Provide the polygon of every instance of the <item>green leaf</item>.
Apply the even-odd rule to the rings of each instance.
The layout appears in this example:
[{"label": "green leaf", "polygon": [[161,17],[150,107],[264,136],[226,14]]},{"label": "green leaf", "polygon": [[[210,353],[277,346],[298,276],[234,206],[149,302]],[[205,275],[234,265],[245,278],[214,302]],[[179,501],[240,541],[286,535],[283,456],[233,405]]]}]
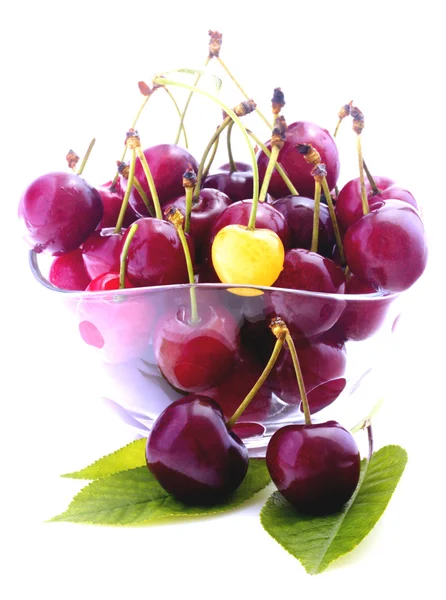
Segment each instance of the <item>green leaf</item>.
[{"label": "green leaf", "polygon": [[65,512],[51,519],[50,522],[59,522],[63,521],[81,523],[109,525],[142,525],[154,520],[170,517],[195,517],[221,513],[240,505],[269,484],[270,478],[264,459],[251,459],[246,477],[240,486],[225,503],[208,507],[191,506],[176,500],[161,487],[145,466],[108,475],[92,481],[77,494]]},{"label": "green leaf", "polygon": [[354,549],[373,528],[383,513],[404,471],[407,461],[407,453],[402,447],[389,445],[375,452],[369,461],[362,461],[360,481],[354,495],[341,512],[323,517],[313,517],[300,514],[277,491],[268,499],[261,512],[261,522],[266,531],[281,545],[301,562],[308,573],[317,574],[325,570],[331,562]]},{"label": "green leaf", "polygon": [[145,451],[146,439],[142,438],[132,442],[116,451],[101,458],[94,462],[90,465],[83,469],[78,471],[62,475],[62,477],[77,479],[89,479],[93,480],[127,470],[145,465]]}]

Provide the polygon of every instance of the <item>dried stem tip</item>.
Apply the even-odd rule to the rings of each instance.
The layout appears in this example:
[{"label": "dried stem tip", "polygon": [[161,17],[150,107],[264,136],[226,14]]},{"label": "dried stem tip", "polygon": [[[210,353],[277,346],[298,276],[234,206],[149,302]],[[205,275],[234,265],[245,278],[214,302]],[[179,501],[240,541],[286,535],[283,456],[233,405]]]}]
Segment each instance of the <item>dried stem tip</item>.
[{"label": "dried stem tip", "polygon": [[298,152],[303,155],[307,163],[315,165],[315,166],[321,163],[321,157],[319,153],[312,145],[307,143],[308,144],[299,144],[295,146]]},{"label": "dried stem tip", "polygon": [[66,156],[67,163],[69,168],[74,170],[79,160],[79,157],[71,148]]},{"label": "dried stem tip", "polygon": [[184,217],[181,211],[176,207],[173,206],[165,210],[164,216],[167,220],[173,224],[176,229],[181,228],[184,220]]},{"label": "dried stem tip", "polygon": [[270,329],[277,339],[283,338],[289,333],[289,329],[283,320],[280,316],[275,316],[271,321],[269,325]]},{"label": "dried stem tip", "polygon": [[138,132],[132,128],[131,127],[126,134],[126,138],[125,143],[128,149],[135,149],[141,146],[140,138]]},{"label": "dried stem tip", "polygon": [[282,148],[286,139],[287,125],[285,118],[280,115],[275,119],[275,124],[272,131],[271,142],[271,147],[276,146],[280,149]]},{"label": "dried stem tip", "polygon": [[130,171],[129,164],[128,166],[125,162],[119,161],[117,161],[117,169],[119,174],[126,179],[128,179],[129,175],[129,169]]},{"label": "dried stem tip", "polygon": [[214,57],[219,57],[219,53],[222,45],[222,34],[216,31],[209,30],[210,41],[209,44],[209,57],[210,59]]},{"label": "dried stem tip", "polygon": [[[239,117],[245,116],[256,110],[257,106],[253,99],[249,99],[241,102],[233,108],[234,113]],[[229,115],[223,109],[222,113],[223,119],[226,119]]]},{"label": "dried stem tip", "polygon": [[327,175],[327,171],[326,166],[324,163],[319,163],[312,169],[311,174],[314,178],[314,179],[320,183],[322,183],[322,182]]},{"label": "dried stem tip", "polygon": [[195,172],[191,164],[189,164],[187,170],[184,172],[182,181],[183,187],[188,188],[194,188],[196,184],[197,180],[197,177]]},{"label": "dried stem tip", "polygon": [[364,127],[364,116],[363,114],[357,107],[351,106],[350,111],[350,115],[352,116],[353,120],[353,129],[355,133],[359,135],[362,131]]},{"label": "dried stem tip", "polygon": [[155,88],[152,88],[147,84],[143,81],[139,81],[138,84],[139,91],[140,91],[142,95],[146,96],[150,96],[153,92]]},{"label": "dried stem tip", "polygon": [[279,114],[281,110],[285,105],[284,95],[280,87],[278,87],[274,89],[273,96],[271,100],[272,106],[272,110],[273,114],[277,115]]},{"label": "dried stem tip", "polygon": [[341,120],[350,115],[352,104],[353,101],[350,101],[349,103],[342,106],[338,113],[338,116],[340,120]]}]

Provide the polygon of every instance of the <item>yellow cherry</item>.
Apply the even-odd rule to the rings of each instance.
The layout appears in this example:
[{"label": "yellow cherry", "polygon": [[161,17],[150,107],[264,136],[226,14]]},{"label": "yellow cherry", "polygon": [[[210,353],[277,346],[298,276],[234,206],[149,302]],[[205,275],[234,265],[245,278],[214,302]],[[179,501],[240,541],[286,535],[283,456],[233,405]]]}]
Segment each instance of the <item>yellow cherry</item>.
[{"label": "yellow cherry", "polygon": [[[270,286],[275,282],[283,268],[284,258],[285,253],[282,241],[276,233],[269,229],[249,229],[245,226],[237,224],[231,224],[221,229],[215,237],[212,246],[212,260],[214,268],[222,283],[243,284],[258,286]],[[234,288],[229,291],[239,295],[249,296],[260,295],[262,291],[246,288]]]}]

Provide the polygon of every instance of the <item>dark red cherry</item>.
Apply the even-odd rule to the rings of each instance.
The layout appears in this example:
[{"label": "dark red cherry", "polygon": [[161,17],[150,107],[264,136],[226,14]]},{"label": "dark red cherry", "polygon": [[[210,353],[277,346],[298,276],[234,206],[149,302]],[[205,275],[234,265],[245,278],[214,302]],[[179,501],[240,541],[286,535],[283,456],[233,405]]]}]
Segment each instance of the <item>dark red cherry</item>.
[{"label": "dark red cherry", "polygon": [[[288,225],[284,216],[275,208],[270,204],[264,202],[258,204],[255,225],[256,228],[265,228],[270,229],[276,233],[280,238],[285,248],[289,248],[289,237],[290,237]],[[213,225],[211,235],[211,241],[222,228],[228,225],[237,224],[247,226],[249,221],[252,205],[252,200],[248,199],[233,203],[223,211]]]},{"label": "dark red cherry", "polygon": [[183,391],[198,392],[216,385],[223,379],[236,360],[239,348],[239,326],[233,315],[221,305],[204,303],[198,305],[199,323],[191,323],[191,312],[187,303],[167,310],[159,320],[153,334],[153,344],[155,356],[160,370],[169,383],[175,388]]},{"label": "dark red cherry", "polygon": [[24,191],[19,204],[18,213],[26,228],[25,237],[33,249],[37,253],[44,251],[54,255],[74,250],[79,247],[96,228],[102,218],[103,208],[101,197],[98,191],[87,183],[84,179],[72,172],[54,172],[42,176],[33,181]]},{"label": "dark red cherry", "polygon": [[222,502],[239,487],[245,476],[248,468],[248,452],[242,441],[232,432],[228,430],[220,407],[210,399],[203,396],[192,394],[174,402],[163,411],[154,424],[149,434],[146,446],[146,457],[147,467],[164,489],[180,500],[189,504],[210,505]]},{"label": "dark red cherry", "polygon": [[[101,196],[104,209],[103,216],[99,224],[98,229],[102,229],[115,227],[120,213],[124,192],[121,187],[119,179],[113,186],[111,181],[97,187],[98,192]],[[132,224],[138,217],[129,204],[128,205],[124,215],[123,226],[125,229]]]},{"label": "dark red cherry", "polygon": [[253,173],[252,168],[249,164],[241,162],[235,162],[236,170],[232,171],[229,163],[226,163],[218,168],[217,170],[206,177],[201,188],[214,188],[224,193],[229,197],[231,202],[252,198],[253,190]]},{"label": "dark red cherry", "polygon": [[[290,231],[290,248],[296,248],[311,249],[313,228],[314,208],[314,200],[300,196],[289,195],[273,201],[272,206],[284,215]],[[336,242],[328,206],[321,204],[320,209],[319,224],[318,253],[329,258],[332,257],[334,247]]]},{"label": "dark red cherry", "polygon": [[104,273],[111,272],[119,272],[121,256],[123,233],[115,233],[113,228],[99,229],[92,233],[85,241],[82,248],[83,259],[88,273],[91,279],[93,279]]},{"label": "dark red cherry", "polygon": [[[340,172],[340,162],[335,140],[327,130],[316,124],[305,121],[300,121],[288,125],[285,144],[279,153],[278,160],[300,195],[310,198],[314,197],[314,178],[311,174],[311,167],[297,150],[295,146],[299,144],[310,144],[320,153],[322,162],[327,166],[327,183],[331,191],[335,186]],[[289,190],[278,172],[274,171],[267,191],[275,198],[280,198],[289,194]],[[269,159],[261,150],[258,155],[259,177],[263,179]],[[271,145],[267,144],[269,150]]]},{"label": "dark red cherry", "polygon": [[425,233],[422,220],[418,212],[408,203],[396,200],[387,200],[373,204],[376,208],[362,217],[346,231],[343,242],[346,260],[351,272],[377,289],[399,292],[408,289],[422,274],[426,266],[427,258],[427,249]]},{"label": "dark red cherry", "polygon": [[[227,195],[215,189],[202,189],[198,197],[194,200],[190,216],[190,234],[193,240],[195,249],[196,263],[201,264],[205,259],[210,245],[211,229],[215,221],[225,209],[229,206],[231,202]],[[165,212],[170,207],[176,207],[182,212],[183,216],[186,214],[186,200],[184,195],[166,203],[163,208]]]},{"label": "dark red cherry", "polygon": [[[198,164],[194,157],[185,149],[175,144],[160,144],[148,148],[144,150],[144,154],[148,163],[159,199],[161,205],[176,197],[180,196],[184,193],[183,182],[183,175],[190,164],[196,173],[198,170]],[[129,201],[131,206],[138,216],[144,217],[150,215],[139,193],[133,187]],[[149,187],[141,162],[137,157],[135,169],[135,176],[146,193],[150,203],[152,199]],[[121,186],[125,192],[127,185],[127,180],[121,176]]]},{"label": "dark red cherry", "polygon": [[[363,216],[363,212],[361,196],[360,178],[358,177],[346,183],[340,191],[336,203],[336,214],[340,228],[345,231],[354,223]],[[396,184],[392,179],[382,176],[373,176],[374,181],[379,191],[378,195],[374,193],[368,180],[365,183],[366,191],[369,205],[371,206],[375,200],[383,200],[392,199],[404,201],[418,209],[418,205],[412,194],[407,190]]]},{"label": "dark red cherry", "polygon": [[[180,283],[189,283],[186,262],[182,246],[175,228],[172,224],[161,219],[148,217],[136,220],[138,227],[129,246],[126,273],[133,286],[140,287],[145,286],[166,285]],[[188,241],[192,256],[194,256],[194,247],[189,235]],[[124,244],[129,230],[127,230],[123,237],[122,243]]]},{"label": "dark red cherry", "polygon": [[298,294],[293,298],[291,293],[283,293],[274,289],[267,295],[268,308],[267,313],[269,318],[275,315],[280,316],[295,333],[307,338],[314,336],[330,329],[338,319],[345,305],[344,301],[338,297],[332,298],[332,294],[343,294],[345,287],[345,276],[343,270],[331,260],[309,250],[297,249],[291,249],[286,252],[283,269],[272,288],[282,288],[315,292],[320,292],[324,294]]},{"label": "dark red cherry", "polygon": [[360,470],[360,457],[357,445],[352,435],[338,423],[334,421],[308,425],[291,425],[283,427],[274,433],[269,442],[266,455],[266,462],[270,475],[278,490],[294,507],[305,514],[316,515],[330,514],[338,511],[352,496],[359,482]]},{"label": "dark red cherry", "polygon": [[86,270],[82,255],[82,251],[79,248],[72,251],[53,258],[50,268],[48,280],[55,286],[63,290],[82,291],[86,289],[91,279]]}]

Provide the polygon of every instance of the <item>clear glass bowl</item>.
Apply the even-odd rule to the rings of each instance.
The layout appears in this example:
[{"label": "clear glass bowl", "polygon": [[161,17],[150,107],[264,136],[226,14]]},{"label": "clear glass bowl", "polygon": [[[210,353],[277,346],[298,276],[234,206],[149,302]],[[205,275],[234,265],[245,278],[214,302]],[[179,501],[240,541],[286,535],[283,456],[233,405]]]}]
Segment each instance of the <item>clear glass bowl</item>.
[{"label": "clear glass bowl", "polygon": [[[369,414],[383,392],[385,365],[392,350],[390,342],[395,323],[401,311],[401,294],[329,294],[274,288],[219,284],[174,285],[101,292],[74,292],[57,289],[45,277],[37,255],[30,251],[30,264],[33,274],[44,287],[58,295],[68,308],[72,322],[73,343],[83,342],[86,360],[95,362],[96,385],[107,405],[133,430],[135,437],[146,436],[156,418],[169,403],[186,394],[180,388],[185,385],[195,393],[212,397],[220,403],[227,418],[233,414],[265,366],[276,341],[268,325],[274,315],[280,315],[289,327],[296,345],[314,422],[334,419],[351,428]],[[263,456],[270,436],[281,426],[304,421],[299,392],[288,350],[284,346],[273,371],[233,429],[244,439],[252,456]],[[191,286],[195,289],[201,323],[198,328],[189,323]],[[184,349],[187,340],[187,353],[174,361],[169,359]],[[248,288],[257,295],[249,296],[236,293]],[[213,384],[209,386],[207,377],[211,377]]]}]

